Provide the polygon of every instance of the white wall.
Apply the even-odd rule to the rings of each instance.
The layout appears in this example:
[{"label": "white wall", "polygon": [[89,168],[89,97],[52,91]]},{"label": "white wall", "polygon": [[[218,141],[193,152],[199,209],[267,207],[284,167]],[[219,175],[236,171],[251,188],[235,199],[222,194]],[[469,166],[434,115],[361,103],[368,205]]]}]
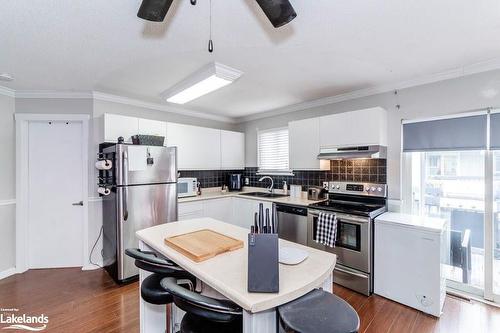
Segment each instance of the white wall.
[{"label": "white wall", "polygon": [[[265,129],[286,126],[289,121],[379,106],[385,108],[388,112],[388,152],[387,171],[389,194],[389,198],[397,200],[401,198],[400,187],[401,128],[401,120],[431,117],[441,115],[458,113],[493,106],[500,106],[500,70],[488,72],[400,90],[396,96],[392,93],[385,93],[341,102],[332,104],[242,123],[239,126],[239,130],[246,132],[246,165],[252,167],[257,166],[257,160],[256,137],[258,129]],[[395,107],[398,103],[402,106],[399,110]]]},{"label": "white wall", "polygon": [[15,183],[13,180],[15,177],[15,145],[13,144],[15,140],[14,120],[15,104],[15,98],[0,94],[0,122],[1,126],[0,135],[0,273],[15,266]]}]

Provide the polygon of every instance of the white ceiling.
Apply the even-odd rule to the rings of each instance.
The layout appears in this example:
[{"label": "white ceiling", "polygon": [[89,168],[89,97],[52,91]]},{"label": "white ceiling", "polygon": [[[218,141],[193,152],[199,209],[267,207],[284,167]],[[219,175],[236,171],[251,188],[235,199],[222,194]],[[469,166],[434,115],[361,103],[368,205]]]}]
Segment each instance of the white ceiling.
[{"label": "white ceiling", "polygon": [[231,117],[241,117],[338,94],[417,78],[500,57],[500,2],[496,0],[313,0],[290,0],[299,15],[293,22],[277,30],[272,27],[254,0],[213,0],[213,36],[215,51],[212,55],[207,52],[209,0],[199,0],[195,8],[186,0],[175,0],[164,23],[147,22],[135,17],[141,0],[17,0],[3,2],[0,14],[0,72],[9,72],[15,76],[15,81],[3,85],[16,90],[61,90],[84,91],[95,90],[160,103],[160,93],[211,61],[217,61],[243,71],[245,75],[234,84],[185,105],[189,109]]}]

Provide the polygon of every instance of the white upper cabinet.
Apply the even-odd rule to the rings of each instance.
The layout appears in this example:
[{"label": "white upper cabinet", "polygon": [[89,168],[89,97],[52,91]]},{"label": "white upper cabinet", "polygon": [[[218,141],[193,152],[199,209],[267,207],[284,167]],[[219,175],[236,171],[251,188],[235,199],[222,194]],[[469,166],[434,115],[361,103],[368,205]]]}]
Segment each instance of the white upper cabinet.
[{"label": "white upper cabinet", "polygon": [[221,169],[245,169],[245,137],[244,133],[229,131],[221,130]]},{"label": "white upper cabinet", "polygon": [[160,136],[166,137],[166,133],[167,127],[166,122],[154,120],[145,119],[139,118],[138,121],[138,133],[135,134],[151,135]]},{"label": "white upper cabinet", "polygon": [[221,165],[221,156],[220,141],[221,135],[220,130],[209,128],[186,125],[174,123],[167,123],[167,142],[168,146],[174,146],[178,147],[178,170],[201,170],[220,169]]},{"label": "white upper cabinet", "polygon": [[320,117],[320,147],[326,147],[349,146],[378,145],[387,145],[387,112],[383,109],[379,107],[367,109],[336,114]]},{"label": "white upper cabinet", "polygon": [[320,136],[319,132],[320,126],[320,118],[311,118],[297,121],[293,121],[288,124],[289,132],[289,154],[290,168],[293,170],[317,170],[329,168],[329,163],[322,163],[317,158],[320,148]]},{"label": "white upper cabinet", "polygon": [[139,122],[138,118],[106,113],[104,115],[104,141],[116,143],[118,137],[122,136],[126,143],[131,143],[131,136],[138,134],[138,130]]}]

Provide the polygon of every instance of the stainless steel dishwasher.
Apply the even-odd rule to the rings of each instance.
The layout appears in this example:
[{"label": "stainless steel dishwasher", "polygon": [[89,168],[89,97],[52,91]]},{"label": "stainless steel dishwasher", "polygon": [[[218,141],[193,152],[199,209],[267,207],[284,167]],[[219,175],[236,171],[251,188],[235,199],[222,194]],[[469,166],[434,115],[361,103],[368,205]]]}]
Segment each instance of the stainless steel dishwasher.
[{"label": "stainless steel dishwasher", "polygon": [[279,238],[286,239],[286,240],[304,245],[307,245],[307,224],[308,220],[307,218],[308,212],[307,208],[298,206],[279,204],[275,204],[275,207],[278,219],[278,232]]}]

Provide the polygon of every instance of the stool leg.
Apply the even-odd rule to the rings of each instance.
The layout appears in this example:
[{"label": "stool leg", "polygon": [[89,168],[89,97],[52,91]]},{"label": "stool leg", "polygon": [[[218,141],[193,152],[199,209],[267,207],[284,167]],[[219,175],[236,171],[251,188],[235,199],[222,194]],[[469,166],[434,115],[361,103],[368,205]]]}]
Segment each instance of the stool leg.
[{"label": "stool leg", "polygon": [[167,304],[166,307],[166,333],[172,333],[171,328],[171,308],[170,304]]}]

